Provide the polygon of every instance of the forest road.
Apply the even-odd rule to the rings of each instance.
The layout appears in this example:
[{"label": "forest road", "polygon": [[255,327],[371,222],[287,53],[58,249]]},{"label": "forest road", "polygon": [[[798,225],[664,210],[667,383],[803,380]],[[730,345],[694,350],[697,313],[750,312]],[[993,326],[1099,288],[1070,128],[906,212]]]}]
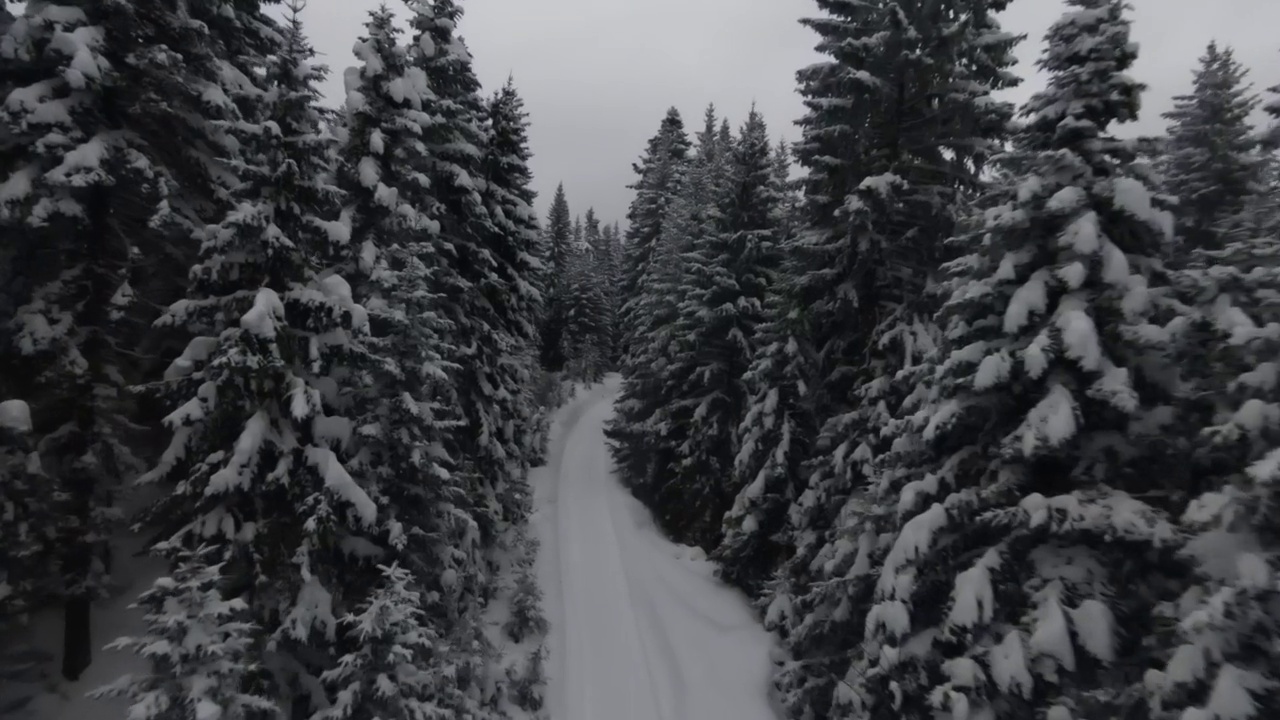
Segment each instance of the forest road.
[{"label": "forest road", "polygon": [[617,482],[603,433],[619,389],[619,378],[614,376],[584,392],[559,411],[552,427],[548,467],[535,474],[535,530],[542,545],[537,566],[550,622],[547,711],[550,720],[779,720],[769,698],[771,636],[763,629],[743,596],[714,578],[714,569],[699,550],[674,544],[660,535],[648,511]]}]

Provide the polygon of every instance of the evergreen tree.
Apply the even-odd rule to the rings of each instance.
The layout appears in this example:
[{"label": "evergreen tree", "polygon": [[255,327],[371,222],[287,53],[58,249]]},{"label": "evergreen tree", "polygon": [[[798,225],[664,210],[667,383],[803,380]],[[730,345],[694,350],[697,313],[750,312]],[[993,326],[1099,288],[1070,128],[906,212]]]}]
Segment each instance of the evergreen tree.
[{"label": "evergreen tree", "polygon": [[156,259],[183,252],[170,229],[190,220],[186,200],[210,188],[205,166],[213,132],[209,119],[232,116],[235,108],[208,87],[214,74],[207,33],[163,2],[89,4],[30,3],[0,39],[0,71],[7,79],[0,134],[0,220],[6,240],[6,329],[5,370],[31,380],[21,391],[31,405],[34,424],[31,438],[62,501],[58,509],[60,594],[65,597],[63,676],[76,679],[91,660],[90,607],[106,583],[110,564],[108,540],[118,516],[113,497],[117,484],[141,469],[132,449],[139,428],[127,419],[132,410],[125,388],[137,378],[138,363],[123,358],[141,342],[146,303],[136,303],[142,258]]},{"label": "evergreen tree", "polygon": [[832,710],[880,718],[982,713],[992,718],[1142,716],[1141,682],[1149,666],[1162,655],[1153,641],[1157,608],[1184,569],[1173,558],[1179,535],[1164,513],[1186,455],[1164,438],[1178,423],[1170,412],[1179,386],[1166,352],[1170,334],[1184,323],[1165,300],[1161,256],[1172,235],[1172,217],[1157,201],[1152,173],[1135,160],[1134,144],[1110,136],[1111,125],[1137,119],[1141,86],[1125,74],[1136,58],[1122,0],[1070,0],[1068,12],[1050,28],[1040,66],[1050,78],[1022,111],[1027,121],[1003,163],[1010,175],[985,194],[971,231],[958,240],[965,253],[951,263],[942,315],[946,345],[928,360],[923,391],[910,395],[888,430],[893,449],[873,459],[869,491],[845,509],[844,524],[856,536],[820,556],[841,594],[812,609],[801,627],[801,639],[849,631],[851,657],[830,669],[849,684],[835,690]]},{"label": "evergreen tree", "polygon": [[715,117],[709,113],[688,192],[704,191],[707,197],[690,201],[701,204],[706,217],[688,252],[677,329],[680,351],[673,359],[668,381],[674,398],[667,412],[679,419],[675,436],[683,439],[676,465],[657,500],[667,513],[682,518],[681,526],[689,528],[676,537],[713,549],[720,541],[722,520],[737,489],[730,485],[736,451],[735,434],[749,399],[742,378],[754,356],[756,335],[775,257],[775,215],[779,199],[775,194],[773,160],[765,123],[753,107],[738,139],[721,131],[713,136]]},{"label": "evergreen tree", "polygon": [[453,673],[458,679],[456,714],[479,713],[481,706],[492,701],[493,686],[488,682],[493,650],[484,633],[481,612],[496,590],[491,573],[498,567],[498,541],[508,522],[521,522],[528,513],[526,472],[530,437],[522,430],[532,416],[524,358],[530,348],[522,342],[518,310],[513,309],[510,285],[517,270],[504,265],[512,246],[485,203],[486,111],[468,49],[457,31],[463,10],[452,0],[410,0],[412,39],[409,45],[409,60],[421,71],[432,94],[431,110],[418,121],[428,156],[424,173],[430,193],[421,209],[438,225],[441,274],[436,278],[442,317],[450,324],[451,380],[465,424],[457,434],[462,477],[467,480],[465,515],[473,528],[453,553],[472,558],[450,575],[446,603],[452,622],[446,639],[455,650]]},{"label": "evergreen tree", "polygon": [[[751,534],[769,533],[773,538],[737,539],[766,550],[774,562],[796,548],[790,571],[798,593],[810,582],[815,554],[840,539],[841,509],[862,478],[864,460],[883,449],[879,433],[890,407],[912,388],[895,377],[930,345],[932,307],[925,297],[944,253],[943,241],[954,230],[958,205],[978,184],[982,167],[1006,135],[1012,108],[991,98],[993,92],[1017,83],[1008,71],[1017,37],[1001,32],[994,15],[1008,3],[963,0],[936,5],[885,2],[821,2],[823,16],[802,21],[820,35],[818,50],[829,58],[798,73],[807,110],[795,155],[804,169],[804,227],[786,254],[794,258],[784,279],[752,373],[753,399],[738,460],[736,484],[746,494],[732,522],[741,523],[749,510]],[[765,578],[773,568],[744,555],[726,576]],[[797,436],[795,430],[814,426],[820,431]],[[750,509],[756,505],[769,506],[769,515]]]},{"label": "evergreen tree", "polygon": [[[635,294],[625,298],[623,322],[625,326],[623,367],[624,380],[615,418],[607,430],[623,482],[653,509],[665,531],[681,541],[687,540],[689,509],[658,501],[658,495],[672,480],[689,414],[673,405],[681,396],[672,371],[681,347],[680,306],[688,287],[688,268],[697,242],[709,231],[715,209],[712,183],[720,178],[714,108],[708,108],[704,128],[699,134],[695,156],[685,161],[683,149],[662,149],[669,141],[684,145],[683,130],[663,141],[654,155],[665,160],[652,170],[658,175],[669,175],[665,190],[672,195],[665,200],[640,188],[632,205],[633,224],[628,232],[626,272],[631,273],[642,260],[646,264],[635,284]],[[653,234],[637,233],[637,212],[652,213],[644,204],[665,208],[661,213],[645,216],[653,225]],[[669,113],[658,135],[676,128]],[[646,252],[636,243],[648,243],[652,246]]]},{"label": "evergreen tree", "polygon": [[1264,144],[1272,150],[1280,146],[1280,85],[1268,89],[1268,93],[1271,97],[1263,104],[1263,109],[1271,121],[1270,126],[1264,130],[1263,136]]},{"label": "evergreen tree", "polygon": [[[201,262],[191,270],[189,298],[174,304],[161,322],[196,336],[153,389],[179,407],[165,419],[174,436],[158,464],[144,479],[171,483],[172,491],[147,516],[160,538],[154,549],[178,562],[182,551],[209,545],[212,559],[227,565],[226,593],[246,598],[251,619],[270,640],[266,662],[274,683],[268,695],[286,700],[293,718],[304,717],[327,702],[311,694],[325,665],[336,656],[336,616],[366,592],[360,578],[373,569],[352,549],[377,547],[378,489],[356,481],[348,471],[352,446],[351,388],[338,381],[373,361],[363,343],[369,320],[343,277],[321,269],[320,259],[340,256],[351,229],[335,218],[338,189],[327,182],[325,137],[320,134],[316,86],[325,69],[310,65],[311,52],[295,16],[265,76],[273,91],[262,119],[241,124],[244,152],[234,166],[240,180],[232,210],[202,233]],[[160,595],[182,591],[175,585],[156,589]]]},{"label": "evergreen tree", "polygon": [[459,410],[452,388],[448,322],[440,314],[441,245],[434,221],[418,209],[426,203],[421,169],[428,155],[417,124],[430,98],[422,73],[409,65],[389,9],[374,11],[356,48],[362,64],[347,71],[348,130],[338,175],[347,203],[344,213],[354,228],[343,259],[356,283],[357,294],[369,309],[373,337],[368,341],[380,358],[365,377],[352,379],[360,391],[360,421],[356,459],[362,475],[376,479],[392,513],[384,531],[405,565],[426,587],[441,592],[441,574],[452,565],[450,544],[465,535],[453,529],[457,519],[443,508],[448,504],[467,508],[466,487],[457,479]]},{"label": "evergreen tree", "polygon": [[463,703],[450,696],[458,693],[456,682],[442,674],[430,672],[428,658],[438,651],[438,641],[421,619],[420,594],[412,589],[412,575],[408,570],[393,565],[380,567],[383,578],[367,600],[340,620],[350,651],[321,677],[336,701],[314,716],[315,720],[379,720],[383,718],[411,718],[415,720],[440,720],[457,717],[451,709]]},{"label": "evergreen tree", "polygon": [[572,218],[562,182],[557,187],[549,212],[544,243],[548,251],[548,280],[546,284],[548,303],[542,330],[542,344],[541,359],[544,367],[554,372],[562,370],[566,361],[563,352],[565,326],[566,278],[570,258],[572,254]]},{"label": "evergreen tree", "polygon": [[1262,159],[1256,151],[1257,140],[1249,119],[1259,102],[1244,83],[1247,72],[1236,60],[1230,48],[1219,49],[1216,43],[1210,43],[1195,73],[1192,93],[1175,97],[1173,109],[1163,116],[1170,121],[1169,134],[1162,168],[1168,191],[1180,200],[1179,236],[1189,249],[1220,247],[1222,222],[1242,211],[1249,196],[1258,190]]},{"label": "evergreen tree", "polygon": [[608,304],[601,276],[597,251],[600,245],[600,226],[593,209],[588,209],[585,219],[576,218],[572,233],[572,249],[568,258],[564,283],[563,309],[565,325],[564,334],[564,354],[572,377],[590,383],[600,382],[607,367]]},{"label": "evergreen tree", "polygon": [[607,349],[606,356],[608,368],[617,369],[620,363],[623,329],[620,319],[624,297],[621,291],[623,264],[623,253],[622,236],[616,222],[603,226],[600,237],[600,246],[596,253],[598,259],[597,268],[598,276],[604,286],[608,320],[607,331]]},{"label": "evergreen tree", "polygon": [[56,567],[55,536],[50,531],[57,527],[57,507],[52,489],[41,471],[39,456],[33,450],[27,437],[32,429],[30,408],[23,400],[0,401],[0,628],[10,633],[25,614],[45,600],[56,595],[49,566]]},{"label": "evergreen tree", "polygon": [[540,462],[543,450],[541,420],[537,418],[530,390],[534,383],[540,331],[539,323],[544,305],[547,259],[533,205],[536,195],[531,187],[532,179],[527,132],[528,122],[522,100],[510,78],[507,84],[495,94],[488,106],[488,136],[486,144],[485,176],[489,210],[498,233],[493,242],[506,289],[502,297],[507,306],[505,320],[514,341],[508,361],[514,373],[513,380],[520,392],[519,407],[524,414],[517,420],[516,445],[524,451],[519,471],[523,475],[529,467]]},{"label": "evergreen tree", "polygon": [[652,498],[650,485],[669,467],[670,456],[660,442],[661,427],[654,424],[654,416],[663,405],[663,369],[668,361],[667,350],[673,340],[680,278],[679,258],[683,250],[673,233],[664,229],[674,216],[671,206],[681,192],[685,179],[689,144],[678,111],[670,109],[635,170],[639,177],[633,187],[637,192],[628,212],[629,225],[624,244],[621,323],[624,328],[621,369],[624,380],[616,408],[616,416],[605,430],[621,480],[648,500]]},{"label": "evergreen tree", "polygon": [[[440,224],[441,260],[449,275],[440,279],[444,316],[453,325],[454,380],[466,425],[461,451],[473,466],[475,519],[479,522],[483,547],[493,548],[502,518],[517,519],[525,514],[524,474],[529,453],[522,427],[532,415],[526,388],[528,383],[519,296],[513,296],[512,285],[526,269],[513,266],[515,242],[504,234],[485,205],[484,159],[486,154],[485,110],[471,56],[457,30],[463,11],[453,0],[409,0],[413,36],[409,55],[415,67],[421,69],[433,94],[432,113],[422,119],[422,131],[428,154],[426,173],[431,189],[427,215]],[[476,587],[481,599],[491,590]]]},{"label": "evergreen tree", "polygon": [[126,677],[93,693],[95,697],[127,697],[130,701],[129,717],[145,720],[184,720],[216,717],[227,720],[245,720],[275,717],[279,711],[274,698],[260,691],[265,670],[258,659],[263,647],[245,601],[239,598],[225,599],[221,593],[223,564],[207,562],[220,551],[209,547],[175,554],[176,566],[172,575],[156,580],[132,607],[144,609],[145,634],[122,638],[112,643],[107,649],[131,651],[149,660],[152,666],[151,674]]},{"label": "evergreen tree", "polygon": [[1196,573],[1178,600],[1166,607],[1168,659],[1147,681],[1153,718],[1262,717],[1277,710],[1275,689],[1280,686],[1276,638],[1279,631],[1275,610],[1280,599],[1276,560],[1280,539],[1276,532],[1276,447],[1280,443],[1275,376],[1277,350],[1280,346],[1280,309],[1275,300],[1280,281],[1280,223],[1275,212],[1276,190],[1263,187],[1224,235],[1224,248],[1198,251],[1180,275],[1184,289],[1197,306],[1195,331],[1182,338],[1186,349],[1179,359],[1189,381],[1188,396],[1199,423],[1191,492],[1199,491],[1182,513],[1182,528],[1192,536],[1184,552]]},{"label": "evergreen tree", "polygon": [[628,187],[636,192],[627,214],[628,227],[624,240],[623,280],[621,290],[624,299],[621,320],[625,329],[623,353],[625,358],[632,350],[632,341],[644,337],[635,327],[643,321],[636,306],[642,287],[641,282],[650,265],[658,239],[662,236],[669,209],[680,188],[682,172],[690,147],[679,112],[673,106],[666,114],[656,135],[650,139],[639,163],[632,165],[638,179]]}]

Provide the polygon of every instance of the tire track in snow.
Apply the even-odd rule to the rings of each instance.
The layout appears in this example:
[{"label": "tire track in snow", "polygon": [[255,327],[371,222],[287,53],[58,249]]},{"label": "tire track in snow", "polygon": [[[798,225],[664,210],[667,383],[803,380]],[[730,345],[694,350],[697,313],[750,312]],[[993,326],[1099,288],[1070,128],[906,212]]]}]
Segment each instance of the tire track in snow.
[{"label": "tire track in snow", "polygon": [[539,570],[553,624],[547,645],[552,656],[546,711],[549,720],[778,720],[769,694],[772,638],[762,629],[743,597],[716,580],[709,562],[686,559],[687,551],[661,538],[647,512],[615,480],[603,432],[618,385],[616,376],[562,410],[552,440],[549,468],[538,469],[537,514],[544,549]]}]

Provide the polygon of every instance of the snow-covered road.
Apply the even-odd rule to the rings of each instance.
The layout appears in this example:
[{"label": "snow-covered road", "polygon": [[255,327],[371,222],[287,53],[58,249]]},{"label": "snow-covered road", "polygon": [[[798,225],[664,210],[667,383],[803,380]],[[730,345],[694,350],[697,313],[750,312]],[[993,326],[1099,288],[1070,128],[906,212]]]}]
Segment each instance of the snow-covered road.
[{"label": "snow-covered road", "polygon": [[537,565],[552,629],[547,644],[550,655],[547,707],[550,720],[777,720],[768,697],[771,639],[753,616],[743,596],[715,580],[712,567],[697,550],[673,544],[660,536],[647,511],[614,480],[603,431],[619,383],[613,376],[561,409],[553,426],[548,466],[534,472],[536,512],[533,520],[542,547]]}]

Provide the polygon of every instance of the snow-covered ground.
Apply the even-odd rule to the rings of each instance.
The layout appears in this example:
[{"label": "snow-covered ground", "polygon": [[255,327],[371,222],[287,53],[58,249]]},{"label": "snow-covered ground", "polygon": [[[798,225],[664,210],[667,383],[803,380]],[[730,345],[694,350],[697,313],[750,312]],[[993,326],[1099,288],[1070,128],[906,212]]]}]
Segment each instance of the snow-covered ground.
[{"label": "snow-covered ground", "polygon": [[128,699],[91,699],[86,694],[131,673],[143,673],[149,669],[139,656],[130,653],[103,649],[110,643],[123,635],[142,633],[143,627],[142,614],[130,607],[163,571],[163,561],[144,555],[137,556],[143,545],[142,537],[130,534],[118,541],[116,552],[120,560],[112,572],[117,586],[111,598],[96,604],[92,620],[94,660],[77,682],[63,682],[58,673],[61,639],[61,611],[39,613],[29,631],[38,640],[36,645],[51,657],[47,669],[49,684],[17,716],[31,720],[105,720],[125,717],[129,703]]},{"label": "snow-covered ground", "polygon": [[533,523],[542,548],[537,567],[552,628],[546,644],[550,654],[547,714],[553,720],[777,720],[769,695],[771,636],[764,631],[742,596],[715,579],[711,564],[697,550],[673,544],[658,533],[647,510],[631,497],[614,478],[602,428],[610,416],[619,381],[615,375],[561,408],[553,426],[548,467],[534,472],[535,508]]}]

